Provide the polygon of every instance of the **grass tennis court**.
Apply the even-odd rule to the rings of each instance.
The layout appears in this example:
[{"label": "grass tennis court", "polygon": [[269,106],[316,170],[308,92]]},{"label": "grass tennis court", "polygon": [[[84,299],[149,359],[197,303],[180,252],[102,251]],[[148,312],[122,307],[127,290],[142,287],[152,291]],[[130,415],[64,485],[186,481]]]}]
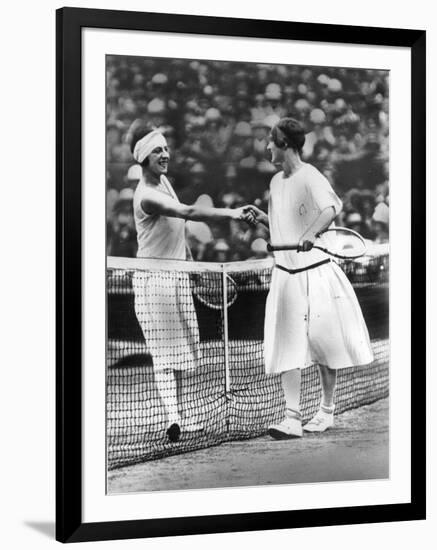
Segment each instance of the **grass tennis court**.
[{"label": "grass tennis court", "polygon": [[[276,422],[282,417],[285,405],[279,375],[265,375],[263,365],[263,350],[261,341],[232,341],[230,345],[231,393],[225,395],[223,363],[218,360],[217,343],[202,344],[202,362],[197,370],[183,377],[184,411],[204,425],[203,432],[186,435],[175,444],[168,441],[165,434],[166,416],[155,386],[153,370],[150,364],[112,366],[108,372],[108,465],[110,469],[152,459],[161,459],[167,456],[196,450],[231,440],[245,440],[265,433],[269,424]],[[339,370],[336,394],[336,409],[338,413],[374,402],[388,395],[388,340],[374,339],[372,343],[375,359],[372,365]],[[320,400],[320,387],[316,365],[303,370],[301,397],[301,407],[304,421],[309,420],[316,411]]]},{"label": "grass tennis court", "polygon": [[265,436],[248,440],[228,442],[213,447],[122,468],[108,472],[108,494],[120,493],[246,486],[357,480],[389,478],[389,399],[385,398],[371,404],[337,415],[335,427],[322,434],[309,434],[298,440],[277,441]]}]

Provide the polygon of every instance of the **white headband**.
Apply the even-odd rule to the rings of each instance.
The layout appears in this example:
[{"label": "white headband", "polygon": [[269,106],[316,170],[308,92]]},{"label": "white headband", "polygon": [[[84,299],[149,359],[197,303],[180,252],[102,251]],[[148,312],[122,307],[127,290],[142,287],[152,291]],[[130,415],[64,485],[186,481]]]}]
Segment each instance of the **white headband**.
[{"label": "white headband", "polygon": [[133,155],[134,159],[140,164],[145,160],[156,147],[163,147],[167,146],[167,142],[165,138],[158,130],[155,130],[145,136],[137,142],[134,148]]}]

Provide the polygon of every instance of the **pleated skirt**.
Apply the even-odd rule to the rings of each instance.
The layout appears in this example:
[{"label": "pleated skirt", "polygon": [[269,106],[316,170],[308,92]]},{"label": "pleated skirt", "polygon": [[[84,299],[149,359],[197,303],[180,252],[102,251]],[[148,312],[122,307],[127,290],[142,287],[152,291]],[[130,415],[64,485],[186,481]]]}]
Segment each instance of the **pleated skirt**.
[{"label": "pleated skirt", "polygon": [[340,267],[333,261],[318,267],[295,274],[290,274],[277,268],[273,269],[271,287],[267,298],[264,337],[265,368],[267,373],[278,373],[298,368],[302,369],[317,363],[336,369],[369,364],[374,360],[368,332],[357,297],[352,286]]}]

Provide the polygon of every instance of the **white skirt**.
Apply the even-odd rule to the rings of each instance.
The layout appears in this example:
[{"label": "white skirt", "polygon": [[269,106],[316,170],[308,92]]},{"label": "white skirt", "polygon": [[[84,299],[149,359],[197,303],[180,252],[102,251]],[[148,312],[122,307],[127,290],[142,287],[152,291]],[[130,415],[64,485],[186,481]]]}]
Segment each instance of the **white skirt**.
[{"label": "white skirt", "polygon": [[189,278],[186,273],[163,272],[143,272],[139,271],[134,274],[133,285],[135,296],[135,310],[137,318],[143,332],[147,347],[152,356],[154,369],[159,370],[167,369],[184,370],[196,368],[201,357],[199,333],[196,313],[193,303]]},{"label": "white skirt", "polygon": [[340,267],[333,261],[319,267],[295,274],[290,274],[277,268],[273,269],[271,287],[267,298],[265,322],[265,364],[267,373],[277,373],[318,364],[325,365],[333,369],[339,369],[371,363],[373,358],[368,331],[359,304],[352,286]]}]

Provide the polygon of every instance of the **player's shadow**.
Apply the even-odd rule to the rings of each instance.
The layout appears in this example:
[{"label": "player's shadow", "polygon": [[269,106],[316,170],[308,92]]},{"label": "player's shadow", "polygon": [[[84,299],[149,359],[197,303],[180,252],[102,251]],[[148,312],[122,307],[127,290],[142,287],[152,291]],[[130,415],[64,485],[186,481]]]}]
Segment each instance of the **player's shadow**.
[{"label": "player's shadow", "polygon": [[26,526],[31,528],[50,538],[55,538],[55,523],[53,522],[42,522],[30,521],[26,521],[25,524]]}]

